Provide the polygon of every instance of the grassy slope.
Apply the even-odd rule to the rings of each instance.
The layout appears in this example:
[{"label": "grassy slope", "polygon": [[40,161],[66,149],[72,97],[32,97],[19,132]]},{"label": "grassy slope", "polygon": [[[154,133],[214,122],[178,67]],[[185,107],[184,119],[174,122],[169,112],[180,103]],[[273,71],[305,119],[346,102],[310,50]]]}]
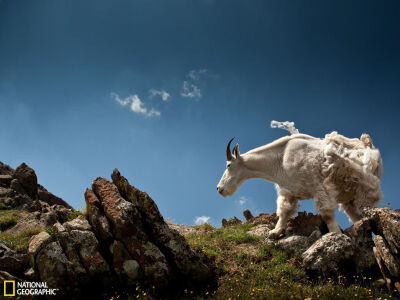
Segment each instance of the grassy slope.
[{"label": "grassy slope", "polygon": [[[281,250],[265,244],[262,239],[246,233],[251,225],[245,224],[232,227],[216,229],[208,225],[200,226],[198,233],[189,234],[187,238],[191,246],[214,257],[216,265],[219,271],[218,289],[214,291],[206,291],[200,295],[196,295],[197,298],[209,297],[213,299],[249,299],[253,298],[260,299],[370,299],[393,299],[397,296],[374,289],[371,284],[371,279],[363,277],[354,278],[354,283],[348,284],[344,277],[310,280],[300,266],[300,259],[295,257],[289,257]],[[188,298],[195,297],[187,290]]]}]

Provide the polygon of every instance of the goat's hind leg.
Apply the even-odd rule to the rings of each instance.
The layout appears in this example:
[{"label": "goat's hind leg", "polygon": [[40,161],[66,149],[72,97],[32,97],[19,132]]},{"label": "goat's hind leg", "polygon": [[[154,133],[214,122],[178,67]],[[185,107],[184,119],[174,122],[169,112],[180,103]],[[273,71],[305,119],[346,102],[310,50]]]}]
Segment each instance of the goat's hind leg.
[{"label": "goat's hind leg", "polygon": [[279,195],[277,199],[277,214],[279,218],[277,223],[274,229],[269,232],[268,235],[269,238],[275,239],[279,238],[281,234],[283,234],[286,228],[287,222],[290,217],[297,211],[298,207],[298,200],[293,198],[285,197],[281,195]]},{"label": "goat's hind leg", "polygon": [[362,213],[360,209],[356,206],[354,200],[353,201],[346,203],[344,203],[340,204],[341,209],[343,209],[350,220],[354,223],[358,221],[362,218]]},{"label": "goat's hind leg", "polygon": [[316,208],[323,220],[327,225],[329,232],[332,232],[341,233],[341,229],[335,217],[334,213],[338,205],[336,199],[329,197],[327,193],[325,192],[321,192],[314,196],[315,206]]}]

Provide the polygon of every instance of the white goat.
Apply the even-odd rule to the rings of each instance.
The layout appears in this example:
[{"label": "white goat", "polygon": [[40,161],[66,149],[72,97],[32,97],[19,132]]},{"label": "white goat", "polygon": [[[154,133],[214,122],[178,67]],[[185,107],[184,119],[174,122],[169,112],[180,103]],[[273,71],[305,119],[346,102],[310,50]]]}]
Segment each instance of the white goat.
[{"label": "white goat", "polygon": [[271,127],[279,127],[290,131],[293,135],[283,137],[271,143],[251,150],[244,154],[240,154],[238,143],[230,152],[230,145],[233,139],[229,141],[227,148],[227,158],[226,169],[217,186],[218,192],[223,196],[232,195],[245,180],[252,178],[262,178],[268,181],[275,183],[277,192],[277,214],[279,218],[275,228],[268,233],[271,238],[277,238],[284,233],[288,218],[297,211],[299,200],[314,198],[315,207],[327,225],[330,232],[342,232],[333,214],[339,202],[351,221],[355,222],[362,217],[362,208],[373,206],[383,197],[380,188],[380,179],[382,175],[382,162],[379,151],[373,146],[371,138],[367,134],[363,134],[360,139],[350,139],[333,132],[322,139],[303,134],[299,134],[293,123],[271,121]]}]

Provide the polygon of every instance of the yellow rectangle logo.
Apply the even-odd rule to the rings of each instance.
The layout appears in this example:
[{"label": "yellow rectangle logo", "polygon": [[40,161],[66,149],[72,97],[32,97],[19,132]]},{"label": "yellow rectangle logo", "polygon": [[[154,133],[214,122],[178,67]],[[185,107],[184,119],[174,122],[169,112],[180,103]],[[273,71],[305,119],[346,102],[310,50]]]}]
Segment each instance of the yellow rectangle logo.
[{"label": "yellow rectangle logo", "polygon": [[15,281],[13,280],[5,280],[4,283],[4,296],[15,296]]}]

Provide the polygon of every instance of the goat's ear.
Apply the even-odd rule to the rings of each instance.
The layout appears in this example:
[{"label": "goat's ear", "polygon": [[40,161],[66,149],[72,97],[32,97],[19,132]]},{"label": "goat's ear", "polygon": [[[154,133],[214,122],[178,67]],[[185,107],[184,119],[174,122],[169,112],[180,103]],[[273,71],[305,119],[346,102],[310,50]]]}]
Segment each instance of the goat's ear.
[{"label": "goat's ear", "polygon": [[233,150],[233,155],[236,157],[234,158],[238,158],[240,157],[239,144],[236,144],[236,145]]}]

